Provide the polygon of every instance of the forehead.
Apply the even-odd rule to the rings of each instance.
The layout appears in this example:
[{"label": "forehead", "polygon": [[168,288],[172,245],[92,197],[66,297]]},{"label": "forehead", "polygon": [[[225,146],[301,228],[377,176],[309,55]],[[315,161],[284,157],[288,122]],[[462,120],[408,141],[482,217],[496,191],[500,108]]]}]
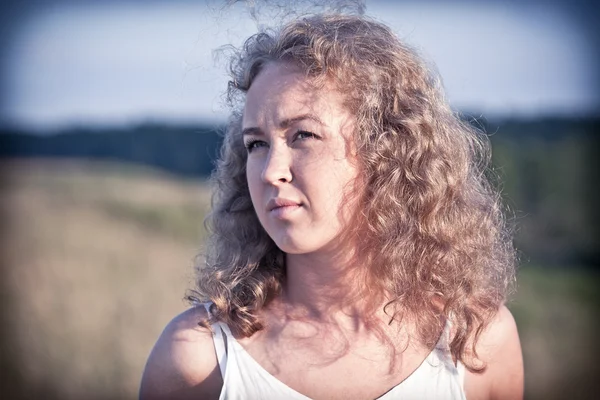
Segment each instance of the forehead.
[{"label": "forehead", "polygon": [[274,125],[281,121],[294,118],[300,115],[313,115],[326,125],[336,125],[349,118],[351,114],[344,108],[343,97],[330,82],[317,83],[314,79],[309,78],[301,69],[290,63],[274,62],[266,65],[255,79],[247,93],[243,117],[243,127]]}]

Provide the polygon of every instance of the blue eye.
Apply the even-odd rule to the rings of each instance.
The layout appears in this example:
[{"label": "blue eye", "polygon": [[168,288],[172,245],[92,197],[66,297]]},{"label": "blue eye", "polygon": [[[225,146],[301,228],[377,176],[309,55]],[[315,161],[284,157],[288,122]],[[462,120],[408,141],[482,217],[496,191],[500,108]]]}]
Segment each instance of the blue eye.
[{"label": "blue eye", "polygon": [[295,139],[298,139],[303,140],[311,138],[319,139],[321,138],[317,135],[311,132],[302,130],[299,130],[296,134]]},{"label": "blue eye", "polygon": [[258,148],[267,146],[267,143],[263,141],[259,140],[248,140],[248,141],[244,143],[244,145],[248,153],[250,153],[254,150]]}]

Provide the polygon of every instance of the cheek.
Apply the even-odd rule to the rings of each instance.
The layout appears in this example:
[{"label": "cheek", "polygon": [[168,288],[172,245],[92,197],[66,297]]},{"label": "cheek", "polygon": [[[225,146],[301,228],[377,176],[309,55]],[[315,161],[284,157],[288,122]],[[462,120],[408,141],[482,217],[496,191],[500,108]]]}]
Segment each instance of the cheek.
[{"label": "cheek", "polygon": [[312,175],[319,181],[319,192],[312,194],[319,197],[322,206],[321,213],[329,218],[334,218],[348,215],[348,211],[352,210],[355,205],[354,199],[357,179],[357,175],[355,169],[347,163],[342,161],[338,161],[328,165],[324,165],[319,171],[315,171]]},{"label": "cheek", "polygon": [[[337,171],[337,175],[335,178],[338,183],[338,198],[345,212],[351,210],[357,205],[355,200],[359,194],[359,176],[358,171],[354,165],[347,160],[346,160],[341,168]],[[347,216],[347,213],[343,214]]]},{"label": "cheek", "polygon": [[246,180],[250,194],[252,202],[257,210],[260,207],[256,207],[259,200],[261,183],[260,170],[256,163],[248,162],[246,166]]}]

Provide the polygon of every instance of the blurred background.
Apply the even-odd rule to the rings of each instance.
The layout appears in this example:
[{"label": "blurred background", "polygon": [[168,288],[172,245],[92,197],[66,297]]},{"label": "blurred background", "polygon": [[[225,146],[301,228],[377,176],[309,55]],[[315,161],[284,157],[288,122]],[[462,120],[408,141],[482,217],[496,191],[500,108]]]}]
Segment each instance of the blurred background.
[{"label": "blurred background", "polygon": [[[0,350],[2,398],[136,398],[143,366],[155,340],[171,318],[187,307],[183,296],[193,285],[193,263],[202,250],[204,232],[202,221],[211,201],[207,180],[215,158],[228,112],[224,100],[227,58],[220,46],[238,46],[257,29],[285,16],[284,1],[229,5],[215,1],[24,0],[0,5],[0,316],[1,330]],[[452,107],[490,135],[498,184],[517,227],[515,241],[520,257],[518,288],[509,305],[517,320],[525,357],[526,395],[529,399],[595,398],[599,392],[596,331],[600,298],[599,193],[600,52],[599,13],[593,1],[398,1],[368,0],[366,13],[385,22],[439,69]],[[304,1],[300,6],[309,9],[314,1]]]}]

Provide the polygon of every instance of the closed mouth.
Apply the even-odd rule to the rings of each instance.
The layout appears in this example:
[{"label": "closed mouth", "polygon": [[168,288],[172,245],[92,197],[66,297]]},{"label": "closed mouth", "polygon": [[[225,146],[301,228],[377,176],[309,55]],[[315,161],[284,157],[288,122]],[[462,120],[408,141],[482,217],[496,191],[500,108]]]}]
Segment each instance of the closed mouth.
[{"label": "closed mouth", "polygon": [[267,210],[270,211],[283,208],[293,208],[302,206],[302,204],[298,202],[291,200],[286,199],[282,199],[276,198],[278,199],[273,199],[268,202],[267,206]]}]

